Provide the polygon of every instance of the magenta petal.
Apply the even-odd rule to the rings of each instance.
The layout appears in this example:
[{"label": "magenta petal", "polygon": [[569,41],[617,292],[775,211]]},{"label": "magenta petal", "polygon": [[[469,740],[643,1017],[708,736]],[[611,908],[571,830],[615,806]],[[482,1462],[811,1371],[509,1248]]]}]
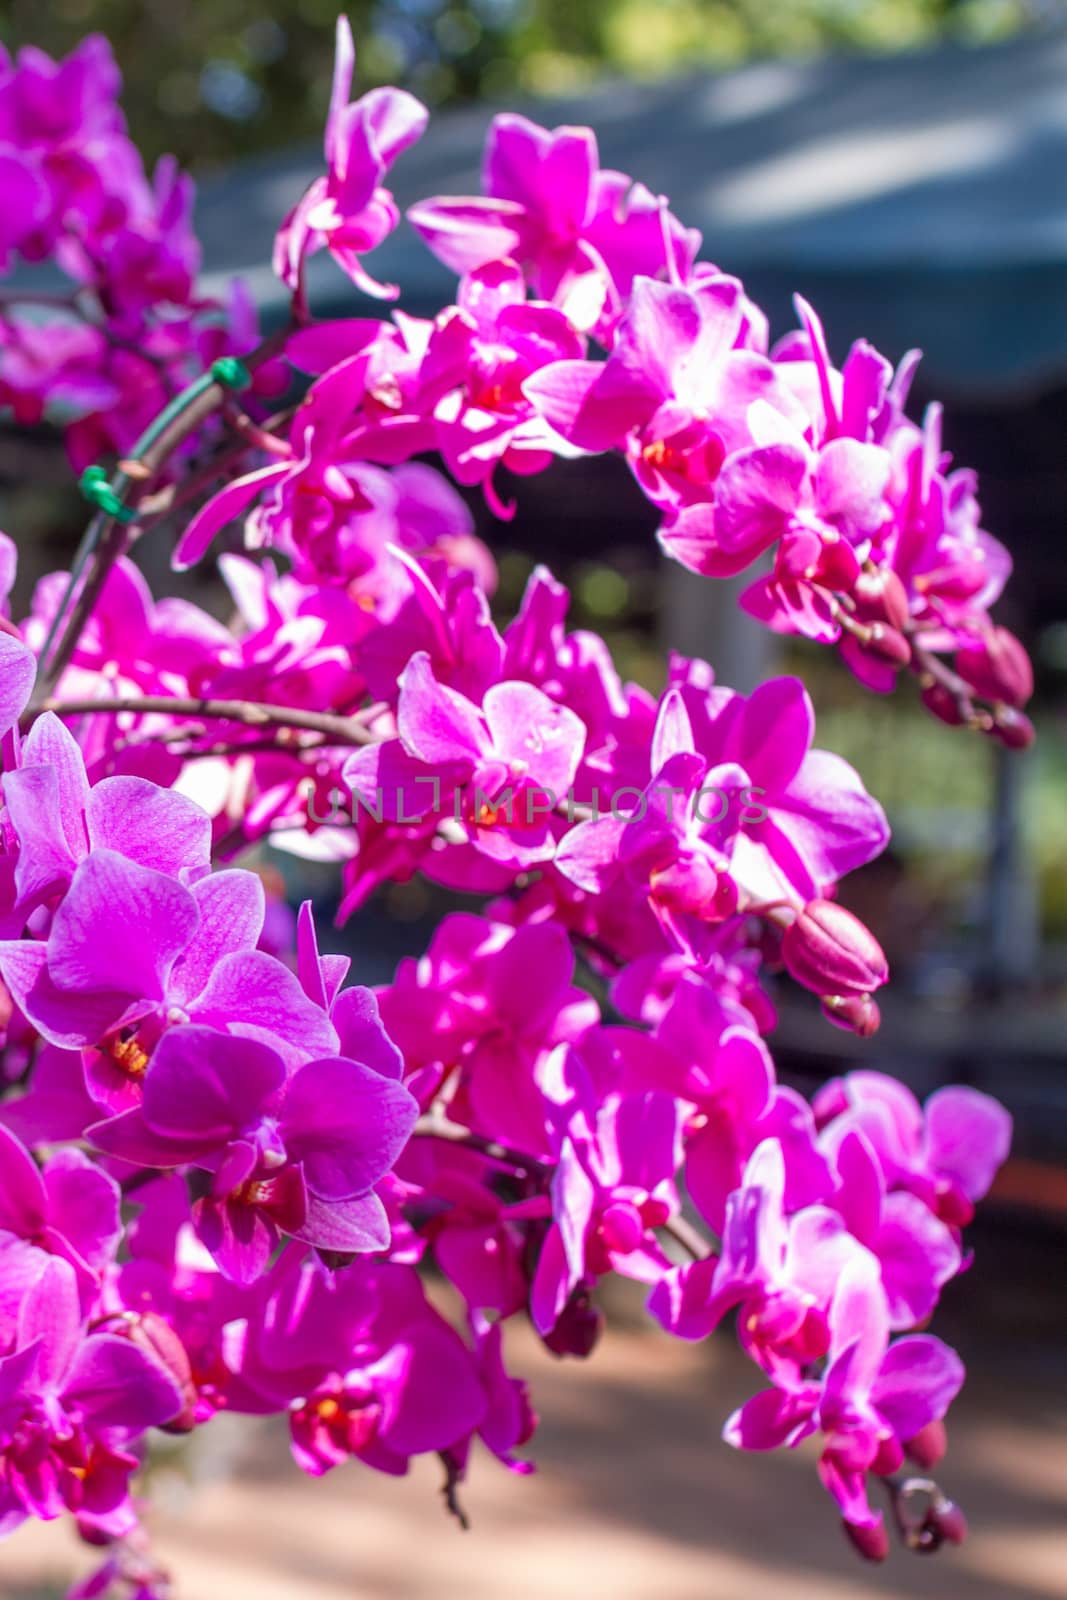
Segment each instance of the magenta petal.
[{"label": "magenta petal", "polygon": [[882,807],[867,792],[856,772],[841,758],[824,750],[811,750],[785,794],[774,802],[775,822],[787,832],[788,838],[800,855],[816,886],[827,885],[877,856],[889,841],[889,828]]},{"label": "magenta petal", "polygon": [[846,1129],[836,1152],[835,1160],[839,1181],[839,1191],[835,1203],[849,1228],[859,1240],[869,1244],[878,1232],[885,1196],[885,1181],[875,1153],[865,1135],[857,1129]]},{"label": "magenta petal", "polygon": [[934,1092],[925,1104],[925,1144],[928,1161],[935,1171],[955,1180],[966,1197],[973,1202],[982,1198],[988,1191],[998,1170],[1008,1155],[1012,1133],[1012,1120],[1008,1112],[992,1097],[965,1086],[950,1086]]},{"label": "magenta petal", "polygon": [[392,87],[381,87],[370,90],[358,103],[362,114],[361,119],[375,156],[384,166],[391,166],[405,150],[411,147],[425,131],[429,118],[427,108],[409,92]]},{"label": "magenta petal", "polygon": [[809,1424],[817,1391],[794,1393],[768,1388],[754,1396],[729,1418],[723,1429],[723,1439],[736,1448],[759,1451],[775,1449],[792,1442],[797,1431],[810,1432]]},{"label": "magenta petal", "polygon": [[630,429],[641,424],[648,412],[650,405],[637,403],[623,390],[614,395],[604,377],[604,364],[583,360],[563,360],[542,367],[524,381],[523,393],[550,426],[578,449],[599,453],[621,445]]},{"label": "magenta petal", "polygon": [[403,1055],[389,1037],[381,1021],[377,999],[370,989],[354,986],[341,991],[334,1002],[330,1015],[338,1034],[342,1054],[369,1067],[386,1078],[401,1079],[404,1069]]},{"label": "magenta petal", "polygon": [[272,464],[235,480],[213,497],[191,521],[180,538],[172,559],[174,570],[184,570],[194,565],[203,557],[216,535],[250,505],[263,489],[292,470],[290,462]]},{"label": "magenta petal", "polygon": [[686,1188],[690,1199],[703,1219],[716,1231],[722,1230],[730,1196],[740,1182],[743,1169],[743,1159],[735,1130],[728,1120],[721,1116],[710,1116],[706,1126],[690,1138],[687,1144],[685,1164]]},{"label": "magenta petal", "polygon": [[13,997],[44,1038],[54,1045],[66,1048],[83,1048],[97,1043],[117,1021],[128,1005],[129,995],[108,991],[95,994],[69,993],[58,989],[49,975],[47,949],[42,943],[23,940],[0,942],[0,972]]},{"label": "magenta petal", "polygon": [[448,794],[447,782],[438,772],[407,752],[398,738],[360,749],[346,759],[341,775],[352,796],[352,811],[357,818],[362,814],[361,806],[376,819],[396,824],[413,825],[441,806],[442,789]]},{"label": "magenta petal", "polygon": [[86,853],[88,846],[85,812],[90,792],[83,754],[73,734],[53,712],[47,712],[36,719],[25,739],[22,749],[22,767],[48,766],[55,770],[59,792],[59,804],[55,815],[49,820],[65,841],[68,849],[75,859],[79,859]]},{"label": "magenta petal", "polygon": [[406,749],[419,760],[430,765],[477,759],[488,750],[489,741],[483,718],[471,701],[436,680],[429,655],[420,651],[411,660],[399,679],[400,697],[398,713],[398,728]]},{"label": "magenta petal", "polygon": [[838,1281],[830,1309],[831,1342],[830,1361],[825,1380],[825,1397],[847,1407],[866,1397],[882,1363],[889,1339],[888,1308],[877,1262],[866,1252],[847,1263]]},{"label": "magenta petal", "polygon": [[903,1443],[913,1438],[931,1421],[942,1419],[962,1386],[965,1370],[959,1356],[939,1339],[925,1334],[903,1338],[889,1347],[871,1391],[871,1401]]},{"label": "magenta petal", "polygon": [[205,1199],[197,1202],[193,1211],[195,1231],[226,1277],[245,1288],[264,1276],[278,1242],[278,1229],[259,1206],[228,1200],[219,1201]]},{"label": "magenta petal", "polygon": [[517,682],[504,682],[492,685],[484,696],[484,713],[495,750],[515,768],[515,762],[526,768],[532,781],[546,787],[550,800],[561,801],[568,795],[584,749],[586,733],[585,725],[573,711],[556,703],[533,685]]},{"label": "magenta petal", "polygon": [[324,1012],[309,1002],[294,974],[266,952],[254,950],[230,954],[221,960],[190,1010],[193,1021],[207,1024],[246,1038],[260,1040],[276,1049],[290,1067],[314,1056],[331,1054],[337,1048],[336,1033]]},{"label": "magenta petal", "polygon": [[287,1084],[280,1122],[290,1159],[301,1163],[309,1191],[324,1200],[341,1200],[366,1192],[385,1175],[404,1147],[418,1114],[418,1104],[403,1086],[356,1062],[338,1058],[313,1062],[297,1071]]},{"label": "magenta petal", "polygon": [[786,788],[797,774],[811,746],[815,728],[814,710],[803,683],[797,678],[784,677],[773,679],[759,686],[751,695],[731,727],[723,759],[735,761],[748,772],[753,783],[772,795]]},{"label": "magenta petal", "polygon": [[0,632],[0,735],[8,732],[18,720],[29,698],[33,686],[37,664],[32,651],[18,639],[5,632]]},{"label": "magenta petal", "polygon": [[265,899],[262,881],[253,873],[238,868],[213,872],[190,887],[200,918],[197,932],[173,968],[167,996],[177,1005],[189,1005],[202,993],[217,965],[229,953],[254,950],[264,925]]},{"label": "magenta petal", "polygon": [[[494,1019],[518,1034],[549,1029],[556,1020],[574,973],[574,953],[564,930],[556,922],[519,927],[505,946],[494,952],[485,972],[486,993]],[[530,976],[535,971],[538,976],[536,988],[531,989]]]},{"label": "magenta petal", "polygon": [[525,1279],[518,1262],[518,1248],[507,1241],[503,1228],[488,1222],[483,1227],[466,1226],[444,1227],[434,1242],[435,1256],[440,1269],[461,1294],[470,1310],[491,1310],[503,1317],[522,1307],[526,1297]]},{"label": "magenta petal", "polygon": [[391,1233],[388,1214],[378,1195],[372,1192],[343,1200],[326,1200],[308,1192],[305,1221],[291,1231],[294,1237],[319,1249],[351,1253],[369,1253],[388,1249]]},{"label": "magenta petal", "polygon": [[453,271],[460,274],[476,270],[492,262],[515,255],[520,246],[526,214],[522,206],[510,201],[472,198],[458,199],[443,197],[420,202],[408,209],[407,218],[435,256]]},{"label": "magenta petal", "polygon": [[906,1330],[925,1322],[935,1309],[941,1288],[960,1270],[961,1251],[950,1229],[932,1213],[920,1198],[905,1192],[890,1194],[885,1203],[881,1228],[876,1239],[869,1242],[880,1260],[892,1327]]},{"label": "magenta petal", "polygon": [[83,1325],[76,1275],[73,1267],[66,1260],[52,1256],[23,1301],[18,1320],[17,1345],[22,1347],[39,1341],[36,1377],[42,1389],[54,1393],[61,1389],[82,1337]]},{"label": "magenta petal", "polygon": [[388,1409],[384,1432],[389,1447],[404,1456],[447,1448],[460,1442],[482,1422],[487,1408],[486,1397],[475,1368],[473,1358],[457,1334],[443,1322],[437,1321],[418,1327],[417,1337],[412,1340],[412,1360],[407,1364],[403,1382],[393,1391],[393,1403]]},{"label": "magenta petal", "polygon": [[168,1422],[182,1407],[182,1397],[174,1381],[161,1365],[150,1358],[127,1339],[108,1334],[95,1334],[83,1343],[75,1358],[64,1392],[64,1402],[76,1405],[97,1429],[116,1428],[135,1436],[149,1427]]},{"label": "magenta petal", "polygon": [[605,1179],[609,1185],[624,1184],[651,1193],[673,1179],[681,1161],[681,1128],[683,1114],[674,1095],[654,1090],[619,1097],[613,1113],[602,1113],[598,1127]]},{"label": "magenta petal", "polygon": [[0,1125],[0,1228],[25,1239],[34,1239],[45,1227],[48,1207],[45,1186],[36,1164],[29,1153],[12,1133]]},{"label": "magenta petal", "polygon": [[530,1290],[530,1315],[535,1328],[542,1336],[550,1333],[563,1311],[577,1280],[569,1268],[562,1238],[558,1226],[552,1226],[544,1238]]},{"label": "magenta petal", "polygon": [[702,1340],[710,1334],[721,1318],[722,1311],[710,1301],[718,1262],[714,1257],[673,1268],[652,1289],[648,1301],[648,1310],[667,1331],[680,1338],[696,1341]]},{"label": "magenta petal", "polygon": [[71,850],[61,828],[57,826],[61,804],[58,774],[52,766],[26,766],[4,774],[4,798],[8,819],[18,838],[19,849],[15,867],[15,889],[25,911],[65,884],[75,869],[78,858]]},{"label": "magenta petal", "polygon": [[43,1181],[47,1192],[49,1227],[74,1249],[91,1270],[99,1272],[112,1260],[122,1234],[119,1185],[78,1149],[63,1149],[50,1156],[43,1170]]},{"label": "magenta petal", "polygon": [[278,1053],[256,1040],[224,1034],[203,1026],[186,1025],[168,1029],[154,1052],[144,1082],[143,1109],[147,1125],[167,1137],[223,1143],[257,1121],[285,1080],[285,1065]]},{"label": "magenta petal", "polygon": [[183,868],[204,870],[210,865],[211,819],[199,805],[182,795],[136,776],[117,776],[103,780],[90,791],[85,811],[90,844],[94,849],[108,848],[144,865],[175,876]]},{"label": "magenta petal", "polygon": [[839,438],[830,442],[821,452],[815,474],[814,491],[819,511],[853,543],[859,543],[875,534],[887,517],[888,509],[883,498],[889,482],[892,461],[887,450],[852,439]]},{"label": "magenta petal", "polygon": [[148,1127],[140,1106],[135,1106],[105,1120],[91,1124],[85,1131],[85,1137],[96,1149],[140,1167],[158,1167],[165,1170],[176,1168],[208,1157],[216,1151],[219,1141],[210,1138],[170,1139]]},{"label": "magenta petal", "polygon": [[585,1273],[586,1242],[592,1224],[597,1202],[596,1189],[573,1143],[569,1140],[564,1142],[551,1183],[552,1206],[564,1251],[567,1268],[568,1294]]},{"label": "magenta petal", "polygon": [[589,893],[598,894],[608,888],[621,869],[621,851],[629,821],[622,816],[602,818],[577,824],[566,833],[557,848],[554,863],[558,870],[578,887]]},{"label": "magenta petal", "polygon": [[79,866],[67,894],[55,914],[48,944],[48,964],[51,977],[61,989],[80,991],[111,991],[155,1000],[163,997],[166,974],[177,955],[185,948],[196,929],[198,916],[193,896],[169,876],[130,861],[110,850],[97,850]]},{"label": "magenta petal", "polygon": [[51,1143],[81,1139],[84,1130],[99,1114],[99,1109],[87,1095],[80,1056],[75,1052],[47,1045],[38,1051],[29,1089],[23,1094],[0,1103],[0,1122],[26,1144]]}]

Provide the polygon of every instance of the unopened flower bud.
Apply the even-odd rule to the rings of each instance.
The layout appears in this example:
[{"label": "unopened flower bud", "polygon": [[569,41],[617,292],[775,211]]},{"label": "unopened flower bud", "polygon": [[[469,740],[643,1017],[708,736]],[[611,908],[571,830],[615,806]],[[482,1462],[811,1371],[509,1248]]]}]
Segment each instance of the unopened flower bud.
[{"label": "unopened flower bud", "polygon": [[882,1562],[887,1558],[889,1551],[889,1537],[883,1520],[880,1518],[874,1523],[863,1525],[844,1520],[842,1524],[845,1533],[849,1540],[864,1559],[873,1562]]},{"label": "unopened flower bud", "polygon": [[1032,721],[1023,712],[1009,707],[1002,707],[998,711],[989,730],[990,734],[1009,749],[1016,750],[1025,750],[1031,746],[1036,735]]},{"label": "unopened flower bud", "polygon": [[1025,705],[1032,695],[1034,686],[1033,671],[1028,654],[1018,639],[1007,629],[994,625],[984,636],[965,645],[958,651],[955,662],[957,672],[982,698],[993,701],[1002,701],[1015,708]]},{"label": "unopened flower bud", "polygon": [[856,1033],[860,1037],[869,1037],[878,1031],[880,1024],[880,1009],[870,994],[846,996],[823,996],[821,1010],[827,1019],[843,1029]]},{"label": "unopened flower bud", "polygon": [[927,1424],[921,1431],[905,1444],[906,1453],[921,1468],[928,1470],[937,1464],[945,1454],[947,1446],[946,1430],[943,1421],[935,1420]]},{"label": "unopened flower bud", "polygon": [[934,716],[947,725],[957,727],[963,725],[966,720],[965,714],[957,696],[941,683],[934,682],[923,688],[921,695],[922,703]]},{"label": "unopened flower bud", "polygon": [[554,1355],[565,1356],[587,1357],[598,1342],[603,1328],[603,1315],[593,1304],[587,1292],[579,1289],[571,1298],[555,1325],[544,1338],[544,1344]]},{"label": "unopened flower bud", "polygon": [[929,1528],[939,1542],[947,1542],[958,1545],[963,1543],[967,1536],[968,1528],[965,1515],[957,1505],[942,1494],[936,1498],[927,1515],[925,1526]]},{"label": "unopened flower bud", "polygon": [[903,668],[910,663],[912,654],[910,644],[902,632],[886,623],[874,622],[869,627],[869,637],[864,647],[869,653],[897,668]]},{"label": "unopened flower bud", "polygon": [[160,1315],[152,1310],[128,1315],[117,1330],[159,1366],[163,1367],[180,1391],[183,1403],[181,1411],[162,1427],[162,1431],[177,1434],[191,1431],[195,1427],[198,1392],[185,1346],[171,1325]]},{"label": "unopened flower bud", "polygon": [[[967,1536],[967,1521],[960,1508],[945,1495],[935,1481],[928,1479],[908,1479],[893,1482],[891,1488],[898,1522],[906,1547],[914,1551],[926,1554],[936,1553],[945,1543],[961,1544]],[[911,1510],[914,1501],[925,1502],[925,1508],[916,1513]]]},{"label": "unopened flower bud", "polygon": [[860,574],[852,590],[858,617],[865,622],[884,622],[901,632],[909,620],[910,611],[907,593],[898,575],[889,568],[875,571],[865,571]]},{"label": "unopened flower bud", "polygon": [[792,977],[815,993],[824,996],[866,995],[886,982],[888,975],[886,958],[878,942],[859,919],[834,901],[818,899],[809,902],[784,933],[781,947],[782,961]]}]

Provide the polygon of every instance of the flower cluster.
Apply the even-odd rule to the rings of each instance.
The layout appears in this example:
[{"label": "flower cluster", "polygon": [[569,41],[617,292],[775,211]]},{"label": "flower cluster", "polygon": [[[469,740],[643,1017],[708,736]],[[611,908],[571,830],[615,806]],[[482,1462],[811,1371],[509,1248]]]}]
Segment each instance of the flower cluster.
[{"label": "flower cluster", "polygon": [[[425,201],[410,220],[461,279],[456,302],[434,319],[312,321],[303,264],[324,248],[362,290],[388,297],[361,260],[399,222],[386,171],[425,128],[424,108],[396,89],[351,100],[352,40],[342,18],[323,175],[283,223],[274,264],[293,296],[287,362],[312,380],[300,404],[270,425],[220,406],[219,491],[184,522],[174,563],[194,564],[228,523],[243,520],[247,553],[219,558],[235,611],[228,624],[174,597],[156,600],[101,518],[80,571],[43,578],[20,625],[8,619],[15,547],[0,534],[0,1530],[69,1512],[108,1560],[75,1594],[163,1594],[129,1491],[150,1428],[192,1433],[220,1411],[287,1416],[296,1463],[315,1476],[353,1456],[388,1474],[436,1453],[453,1510],[477,1440],[519,1474],[536,1418],[504,1351],[508,1325],[524,1317],[555,1355],[588,1356],[600,1332],[597,1286],[612,1273],[644,1285],[651,1314],[672,1336],[702,1341],[734,1311],[740,1343],[768,1384],[725,1423],[725,1439],[743,1450],[820,1441],[819,1472],[859,1550],[881,1559],[889,1539],[869,1484],[939,1460],[963,1365],[926,1327],[944,1287],[970,1261],[961,1235],[1009,1149],[1008,1113],[975,1089],[942,1088],[922,1105],[895,1079],[856,1069],[807,1100],[775,1077],[768,974],[785,974],[859,1039],[875,1031],[887,964],[875,937],[838,900],[839,881],[885,848],[887,820],[854,769],[816,744],[814,708],[801,681],[774,677],[746,696],[716,682],[710,663],[673,657],[660,695],[621,680],[602,638],[567,628],[568,591],[541,567],[506,626],[491,613],[495,565],[453,483],[417,457],[429,452],[504,515],[498,476],[543,471],[555,456],[618,450],[661,515],[663,549],[708,575],[734,574],[774,550],[744,604],[771,625],[826,640],[875,691],[911,665],[933,712],[1020,744],[1030,672],[1020,645],[987,617],[1009,560],[980,526],[970,476],[949,472],[933,413],[920,428],[904,416],[907,378],[861,344],[834,370],[816,317],[771,350],[765,319],[654,194],[599,165],[592,133],[499,116],[490,131],[483,199]],[[93,40],[59,67],[27,52],[0,85],[0,133],[25,190],[9,249],[57,259],[98,297],[107,326],[89,328],[108,371],[126,339],[143,369],[161,304],[178,365],[212,360],[194,293],[183,187],[166,174],[152,210],[117,112],[107,47]],[[240,855],[265,843],[336,864],[342,916],[415,873],[475,899],[377,993],[347,982],[348,958],[321,953],[309,904],[290,922]],[[211,412],[200,386],[170,408],[167,458],[128,464],[111,508],[138,530],[139,504]],[[94,438],[154,409],[149,389],[108,392]],[[916,1539],[924,1549],[962,1536],[962,1517],[938,1494]],[[431,1264],[456,1290],[456,1326],[430,1303],[418,1268]],[[65,323],[40,332],[50,360],[64,352]]]},{"label": "flower cluster", "polygon": [[[8,271],[16,257],[30,263],[51,259],[72,283],[69,293],[14,287],[0,296],[0,400],[21,423],[37,422],[47,412],[65,420],[70,459],[79,470],[103,455],[123,455],[175,393],[220,355],[251,350],[259,340],[256,312],[244,286],[234,283],[228,304],[207,299],[196,290],[201,251],[192,227],[193,182],[167,157],[148,178],[117,103],[120,78],[106,40],[92,36],[60,64],[28,47],[13,62],[0,50],[0,179],[4,187],[4,220],[0,227],[0,271]],[[260,374],[257,383],[268,394],[278,377],[277,369]]]}]

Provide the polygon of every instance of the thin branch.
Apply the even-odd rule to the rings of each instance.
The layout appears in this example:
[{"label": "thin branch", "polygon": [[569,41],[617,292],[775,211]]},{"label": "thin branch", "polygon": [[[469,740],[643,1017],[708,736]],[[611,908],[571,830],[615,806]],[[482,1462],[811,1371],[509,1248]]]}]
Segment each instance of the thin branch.
[{"label": "thin branch", "polygon": [[[124,552],[131,536],[129,525],[103,512],[93,518],[76,556],[70,580],[40,658],[36,696],[41,700],[48,698],[72,657],[85,625],[94,608],[112,566]],[[116,494],[131,510],[136,508],[174,451],[228,402],[231,392],[224,384],[214,381],[192,386],[186,404],[180,396],[163,411],[143,438],[136,460],[119,469],[112,484]],[[287,327],[265,341],[243,361],[251,372],[283,350],[291,329]],[[52,646],[60,619],[69,603],[72,611],[53,651]],[[83,568],[88,568],[86,578],[75,598],[75,589]]]},{"label": "thin branch", "polygon": [[706,1238],[681,1214],[662,1224],[662,1230],[675,1240],[693,1259],[698,1261],[708,1259],[717,1253],[716,1244]]},{"label": "thin branch", "polygon": [[236,722],[251,728],[277,727],[296,729],[323,735],[327,743],[346,746],[361,746],[380,742],[380,737],[368,728],[361,719],[379,715],[382,708],[376,705],[349,717],[306,711],[298,708],[234,700],[219,700],[161,696],[131,696],[111,700],[95,698],[71,699],[49,698],[32,707],[24,714],[23,723],[28,725],[43,712],[51,711],[61,716],[85,715],[154,714]]},{"label": "thin branch", "polygon": [[544,1163],[523,1153],[518,1152],[484,1136],[478,1134],[435,1113],[430,1113],[419,1118],[413,1131],[414,1137],[427,1137],[459,1145],[487,1156],[491,1159],[528,1172],[532,1175],[544,1175],[548,1170]]}]

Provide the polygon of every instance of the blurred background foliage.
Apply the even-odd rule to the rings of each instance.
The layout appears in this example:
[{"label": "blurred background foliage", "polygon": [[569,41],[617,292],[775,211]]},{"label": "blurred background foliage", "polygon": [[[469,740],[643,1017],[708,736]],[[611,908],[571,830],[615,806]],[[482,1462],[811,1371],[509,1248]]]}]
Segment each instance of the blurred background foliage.
[{"label": "blurred background foliage", "polygon": [[[408,86],[430,103],[576,91],[603,74],[650,77],[697,66],[731,66],[753,58],[814,53],[831,47],[879,52],[906,49],[948,37],[981,44],[1048,22],[1057,0],[470,0],[466,4],[439,0],[350,0],[347,8],[359,43],[361,84],[388,81]],[[332,63],[332,30],[339,0],[45,0],[8,0],[0,9],[0,39],[11,51],[31,42],[55,55],[65,54],[89,31],[105,32],[127,74],[125,105],[134,134],[149,160],[168,150],[196,169],[319,136]]]}]

